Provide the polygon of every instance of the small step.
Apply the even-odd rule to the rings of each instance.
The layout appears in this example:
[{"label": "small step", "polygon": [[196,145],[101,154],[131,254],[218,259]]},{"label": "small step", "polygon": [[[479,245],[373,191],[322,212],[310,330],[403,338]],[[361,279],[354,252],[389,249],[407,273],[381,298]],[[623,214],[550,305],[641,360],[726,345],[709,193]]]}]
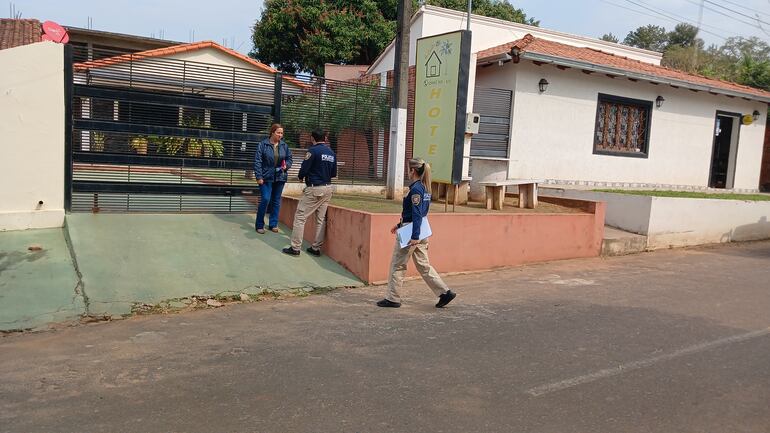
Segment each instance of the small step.
[{"label": "small step", "polygon": [[617,256],[637,253],[646,251],[647,247],[647,236],[624,231],[610,226],[605,226],[602,248],[602,256]]}]

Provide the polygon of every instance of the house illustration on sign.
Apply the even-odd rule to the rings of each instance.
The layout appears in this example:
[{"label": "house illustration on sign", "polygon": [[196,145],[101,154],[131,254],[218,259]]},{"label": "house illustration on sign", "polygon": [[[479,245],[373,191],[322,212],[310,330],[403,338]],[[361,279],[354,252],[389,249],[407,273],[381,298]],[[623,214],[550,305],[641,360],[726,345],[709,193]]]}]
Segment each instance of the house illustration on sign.
[{"label": "house illustration on sign", "polygon": [[425,64],[426,78],[430,78],[439,77],[441,74],[441,66],[442,62],[434,50],[432,52]]}]

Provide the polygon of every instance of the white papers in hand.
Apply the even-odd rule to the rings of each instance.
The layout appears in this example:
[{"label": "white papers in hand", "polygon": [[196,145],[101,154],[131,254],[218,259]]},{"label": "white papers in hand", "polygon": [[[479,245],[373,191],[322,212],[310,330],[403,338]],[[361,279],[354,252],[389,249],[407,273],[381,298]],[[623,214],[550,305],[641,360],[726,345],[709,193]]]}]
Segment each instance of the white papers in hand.
[{"label": "white papers in hand", "polygon": [[[407,247],[412,235],[412,223],[408,223],[396,230],[397,238],[400,244],[401,248]],[[420,230],[419,240],[422,240],[432,235],[431,228],[426,217],[422,219]]]}]

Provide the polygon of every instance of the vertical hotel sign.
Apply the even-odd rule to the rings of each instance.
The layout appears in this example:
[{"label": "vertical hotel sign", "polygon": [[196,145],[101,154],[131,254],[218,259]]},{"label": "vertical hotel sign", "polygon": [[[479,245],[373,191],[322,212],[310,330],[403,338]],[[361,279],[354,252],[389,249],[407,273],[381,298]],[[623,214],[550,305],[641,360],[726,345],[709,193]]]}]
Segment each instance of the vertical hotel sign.
[{"label": "vertical hotel sign", "polygon": [[413,155],[422,157],[431,164],[433,180],[441,183],[456,184],[460,182],[462,177],[462,160],[466,118],[471,35],[469,31],[465,30],[418,39],[416,53],[414,138]]}]

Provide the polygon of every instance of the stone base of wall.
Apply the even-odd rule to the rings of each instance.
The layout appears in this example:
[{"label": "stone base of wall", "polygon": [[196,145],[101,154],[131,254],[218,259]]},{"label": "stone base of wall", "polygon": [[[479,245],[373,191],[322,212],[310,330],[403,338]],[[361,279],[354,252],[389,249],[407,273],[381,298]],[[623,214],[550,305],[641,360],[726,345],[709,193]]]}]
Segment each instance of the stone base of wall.
[{"label": "stone base of wall", "polygon": [[617,189],[640,190],[662,190],[685,191],[719,192],[728,193],[733,192],[740,193],[758,193],[759,189],[721,189],[702,186],[690,185],[660,184],[646,183],[613,182],[595,181],[546,179],[541,185],[554,188],[563,187],[574,189]]}]

